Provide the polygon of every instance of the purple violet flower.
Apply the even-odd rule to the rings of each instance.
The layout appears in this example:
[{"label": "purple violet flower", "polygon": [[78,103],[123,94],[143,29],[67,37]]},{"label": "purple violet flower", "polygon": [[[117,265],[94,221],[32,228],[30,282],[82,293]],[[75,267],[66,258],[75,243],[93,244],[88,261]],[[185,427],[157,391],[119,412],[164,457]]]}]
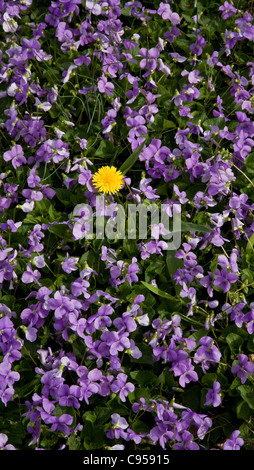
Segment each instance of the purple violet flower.
[{"label": "purple violet flower", "polygon": [[238,437],[240,435],[240,431],[238,430],[234,431],[233,432],[228,440],[227,439],[223,445],[223,450],[240,450],[240,447],[243,446],[244,442],[244,441],[242,438]]},{"label": "purple violet flower", "polygon": [[235,374],[235,372],[240,379],[241,379],[241,383],[244,384],[248,378],[248,374],[253,374],[254,370],[254,363],[249,361],[248,362],[248,357],[244,354],[239,354],[238,357],[239,364],[236,364],[231,367],[231,372]]},{"label": "purple violet flower", "polygon": [[214,286],[218,286],[219,287],[225,292],[229,291],[231,286],[231,283],[235,283],[238,279],[238,276],[234,273],[229,272],[225,269],[222,269],[221,271],[218,269],[216,269],[214,280],[213,282]]},{"label": "purple violet flower", "polygon": [[21,279],[23,283],[28,284],[33,283],[33,282],[39,285],[41,285],[39,281],[38,282],[39,278],[40,280],[41,274],[36,268],[33,272],[31,264],[32,263],[28,263],[26,269],[22,275],[22,277]]},{"label": "purple violet flower", "polygon": [[72,272],[77,270],[79,268],[75,265],[78,263],[79,259],[78,257],[71,257],[70,258],[69,253],[67,253],[65,261],[62,264],[62,268],[65,272],[69,274]]},{"label": "purple violet flower", "polygon": [[220,392],[221,387],[219,382],[215,381],[213,384],[213,388],[210,390],[208,392],[206,396],[206,402],[205,400],[204,406],[208,406],[208,405],[212,404],[213,407],[218,407],[221,403],[221,397],[219,392]]},{"label": "purple violet flower", "polygon": [[219,362],[221,357],[221,353],[217,347],[215,345],[213,339],[208,336],[204,336],[199,340],[199,344],[201,345],[197,350],[194,357],[194,362],[198,364],[201,363],[202,369],[205,374],[211,365]]},{"label": "purple violet flower", "polygon": [[23,152],[23,148],[18,144],[17,144],[13,146],[11,150],[4,153],[3,156],[3,157],[6,162],[11,161],[12,165],[15,169],[22,165],[22,164],[26,163],[27,160],[26,159]]},{"label": "purple violet flower", "polygon": [[125,402],[127,397],[129,393],[134,391],[135,387],[131,382],[127,382],[127,375],[122,373],[119,373],[116,380],[111,384],[111,389],[113,393],[117,393],[120,392],[119,395],[121,401]]},{"label": "purple violet flower", "polygon": [[237,12],[237,10],[234,6],[233,3],[231,3],[227,1],[225,1],[223,5],[220,6],[218,10],[222,12],[222,18],[225,20],[230,17],[235,13]]},{"label": "purple violet flower", "polygon": [[16,450],[15,447],[11,444],[7,444],[6,446],[6,444],[8,440],[8,436],[6,434],[2,433],[0,433],[0,450]]}]

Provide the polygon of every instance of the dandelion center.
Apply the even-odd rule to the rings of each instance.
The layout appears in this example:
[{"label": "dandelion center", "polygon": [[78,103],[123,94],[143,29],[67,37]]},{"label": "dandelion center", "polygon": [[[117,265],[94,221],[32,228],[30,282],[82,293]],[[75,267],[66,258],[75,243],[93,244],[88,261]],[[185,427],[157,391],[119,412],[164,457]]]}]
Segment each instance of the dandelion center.
[{"label": "dandelion center", "polygon": [[94,175],[92,180],[95,187],[101,192],[105,194],[114,194],[122,188],[124,176],[119,169],[118,171],[114,166],[108,167],[110,166],[106,166],[99,169]]}]

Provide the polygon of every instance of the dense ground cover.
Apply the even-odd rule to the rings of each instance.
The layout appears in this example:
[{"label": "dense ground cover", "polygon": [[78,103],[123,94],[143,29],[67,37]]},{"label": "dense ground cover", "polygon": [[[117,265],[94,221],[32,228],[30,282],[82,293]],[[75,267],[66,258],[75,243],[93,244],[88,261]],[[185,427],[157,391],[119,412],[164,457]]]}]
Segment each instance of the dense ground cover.
[{"label": "dense ground cover", "polygon": [[[154,1],[88,0],[26,0],[0,1],[1,33],[0,78],[0,447],[8,449],[143,449],[234,450],[253,449],[254,415],[254,276],[252,267],[254,260],[254,152],[254,69],[253,52],[254,30],[254,6],[252,1],[214,2],[207,0]],[[181,246],[167,251],[162,224],[152,225],[146,239],[86,237],[89,228],[87,205],[111,223],[115,221],[114,203],[121,204],[126,212],[129,204],[156,204],[172,220],[174,206],[180,207],[182,224]],[[104,205],[96,208],[96,200],[105,185],[100,177],[93,181],[94,174],[106,166],[114,166],[120,173],[111,181]]]}]

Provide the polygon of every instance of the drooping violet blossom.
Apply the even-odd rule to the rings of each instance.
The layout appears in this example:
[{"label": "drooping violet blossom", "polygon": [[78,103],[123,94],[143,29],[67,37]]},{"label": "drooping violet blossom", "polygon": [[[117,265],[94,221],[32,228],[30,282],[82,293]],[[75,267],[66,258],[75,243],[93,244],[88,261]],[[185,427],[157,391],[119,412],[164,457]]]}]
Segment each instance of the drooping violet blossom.
[{"label": "drooping violet blossom", "polygon": [[231,372],[235,374],[241,379],[241,383],[244,384],[246,381],[249,375],[253,374],[254,370],[254,363],[249,361],[248,362],[248,357],[244,354],[239,354],[238,357],[239,364],[236,364],[231,367]]},{"label": "drooping violet blossom", "polygon": [[244,445],[244,441],[241,437],[237,437],[240,435],[240,431],[238,430],[234,430],[229,439],[227,439],[223,445],[223,450],[240,450],[240,448]]},{"label": "drooping violet blossom", "polygon": [[208,406],[208,405],[212,404],[213,407],[218,407],[221,403],[221,396],[219,392],[220,392],[221,387],[219,382],[217,381],[216,380],[213,384],[213,388],[208,391],[206,395],[206,400],[204,404],[204,406]]},{"label": "drooping violet blossom", "polygon": [[207,43],[207,41],[199,34],[197,34],[196,38],[196,42],[190,45],[189,48],[192,53],[198,56],[199,56],[202,54],[203,48]]}]

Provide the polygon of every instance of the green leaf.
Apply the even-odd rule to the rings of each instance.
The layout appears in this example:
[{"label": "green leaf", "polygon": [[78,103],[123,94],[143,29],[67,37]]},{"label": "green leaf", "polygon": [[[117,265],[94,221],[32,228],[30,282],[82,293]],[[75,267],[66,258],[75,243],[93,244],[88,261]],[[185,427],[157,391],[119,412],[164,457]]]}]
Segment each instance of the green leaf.
[{"label": "green leaf", "polygon": [[146,137],[145,141],[139,145],[135,151],[127,158],[120,168],[120,171],[124,174],[126,174],[132,167],[137,160],[146,142],[147,138],[148,137]]},{"label": "green leaf", "polygon": [[142,284],[149,290],[155,294],[156,294],[161,297],[165,298],[169,300],[175,300],[177,299],[173,296],[167,293],[152,285],[144,281],[141,281]]},{"label": "green leaf", "polygon": [[182,14],[182,16],[188,23],[192,23],[193,21],[192,17],[190,15]]},{"label": "green leaf", "polygon": [[159,315],[162,319],[168,319],[172,316],[170,315],[173,314],[178,313],[182,306],[182,303],[178,296],[176,296],[175,300],[170,300],[166,299],[162,300],[160,304],[158,306],[157,304],[157,309],[156,309]]},{"label": "green leaf", "polygon": [[226,338],[226,340],[232,352],[238,353],[244,341],[244,339],[240,336],[234,333],[229,333]]},{"label": "green leaf", "polygon": [[[9,307],[12,311],[14,309],[15,301],[16,301],[16,297],[12,295],[4,295],[4,296],[0,298],[0,303],[2,303]],[[0,309],[0,313],[1,315],[1,311]]]},{"label": "green leaf", "polygon": [[237,387],[240,392],[241,396],[246,403],[247,403],[250,408],[254,410],[254,390],[253,386],[243,385]]},{"label": "green leaf", "polygon": [[151,371],[145,370],[146,371],[137,370],[139,371],[134,371],[130,373],[132,379],[136,380],[139,386],[144,388],[147,386],[155,387],[159,385],[159,380],[157,376]]},{"label": "green leaf", "polygon": [[214,126],[218,126],[221,130],[225,125],[225,119],[223,118],[217,117],[219,118],[214,118],[208,119],[203,122],[203,126],[207,127]]},{"label": "green leaf", "polygon": [[191,408],[192,411],[197,411],[199,406],[199,390],[197,387],[193,387],[193,389],[186,389],[183,394],[182,397],[182,404],[187,407],[190,408]]},{"label": "green leaf", "polygon": [[109,418],[111,414],[111,411],[106,407],[102,407],[98,406],[95,411],[96,417],[96,422],[99,424],[104,424]]},{"label": "green leaf", "polygon": [[73,241],[73,237],[67,225],[63,224],[58,224],[56,225],[52,225],[48,227],[48,231],[53,234],[66,241]]},{"label": "green leaf", "polygon": [[[129,414],[129,408],[126,406],[121,402],[119,402],[119,398],[113,394],[113,397],[108,404],[108,405],[112,415],[112,413],[117,413],[121,415],[122,416],[128,416]],[[131,393],[130,394],[131,396]]]},{"label": "green leaf", "polygon": [[[166,259],[166,263],[168,272],[171,277],[176,273],[177,269],[183,267],[183,260],[178,258],[175,258],[175,255],[177,250],[168,250],[167,252]],[[181,290],[181,287],[180,288]]]},{"label": "green leaf", "polygon": [[252,234],[252,235],[248,240],[246,248],[246,253],[250,254],[250,253],[254,252],[254,234]]},{"label": "green leaf", "polygon": [[176,383],[174,379],[173,374],[171,371],[169,371],[168,367],[165,367],[161,375],[161,386],[162,390],[166,390],[167,391],[171,389],[176,385]]},{"label": "green leaf", "polygon": [[150,429],[147,424],[143,423],[141,420],[137,419],[138,420],[135,420],[132,426],[133,431],[138,434],[146,433],[146,434],[150,432]]},{"label": "green leaf", "polygon": [[213,387],[213,383],[217,380],[217,377],[215,373],[207,373],[202,377],[201,382],[202,384],[208,386],[206,387],[211,388]]},{"label": "green leaf", "polygon": [[190,41],[186,39],[181,37],[177,37],[175,40],[176,45],[181,48],[184,52],[188,53],[189,51]]},{"label": "green leaf", "polygon": [[168,119],[164,119],[163,122],[163,130],[169,129],[171,128],[175,128],[176,126],[175,122],[167,120]]},{"label": "green leaf", "polygon": [[130,13],[130,7],[128,8],[122,8],[121,13],[123,16],[131,16]]},{"label": "green leaf", "polygon": [[123,248],[126,252],[127,255],[132,256],[132,255],[137,249],[137,244],[136,240],[130,239],[128,239],[127,237],[123,239]]},{"label": "green leaf", "polygon": [[72,434],[68,437],[67,441],[67,445],[69,450],[79,450],[81,447],[81,439],[80,437],[73,434]]},{"label": "green leaf", "polygon": [[[239,399],[239,396],[237,390],[240,385],[241,382],[239,377],[237,376],[232,380],[231,380],[229,392],[230,397],[231,396],[237,396]],[[226,369],[224,367],[224,374]],[[219,370],[219,367],[218,368]]]},{"label": "green leaf", "polygon": [[182,10],[186,10],[190,13],[192,13],[194,10],[193,6],[193,2],[190,2],[190,0],[181,0],[180,2],[180,6]]},{"label": "green leaf", "polygon": [[95,153],[95,156],[102,158],[107,157],[113,157],[111,156],[115,153],[115,149],[113,143],[108,140],[102,140],[98,148]]},{"label": "green leaf", "polygon": [[168,194],[168,183],[163,183],[165,184],[160,184],[157,189],[157,195],[163,196],[167,196]]},{"label": "green leaf", "polygon": [[181,231],[184,232],[203,232],[210,233],[214,231],[208,227],[206,227],[202,225],[186,222],[182,222],[181,225]]},{"label": "green leaf", "polygon": [[253,271],[251,269],[247,268],[243,269],[242,268],[241,274],[242,272],[241,280],[245,281],[246,282],[247,280],[247,283],[252,283],[254,278],[253,277]]},{"label": "green leaf", "polygon": [[128,398],[131,404],[136,403],[134,402],[139,402],[141,397],[145,399],[147,403],[150,401],[151,397],[151,391],[150,387],[143,388],[137,387],[136,387],[134,391],[129,393],[128,396]]},{"label": "green leaf", "polygon": [[86,450],[93,450],[102,448],[104,446],[105,438],[104,426],[102,425],[94,425],[92,422],[88,421],[89,422],[85,422],[82,432],[82,436],[84,440],[84,446]]},{"label": "green leaf", "polygon": [[247,348],[250,353],[254,353],[254,339],[253,335],[249,335],[249,337],[247,343]]},{"label": "green leaf", "polygon": [[83,414],[82,418],[84,421],[88,421],[92,423],[94,423],[96,420],[96,416],[94,411],[87,411]]},{"label": "green leaf", "polygon": [[56,195],[60,202],[62,202],[65,206],[70,205],[70,191],[68,189],[60,188],[55,188]]},{"label": "green leaf", "polygon": [[88,421],[92,423],[103,424],[108,420],[111,414],[111,412],[109,408],[103,407],[97,406],[94,411],[87,411],[82,415],[82,419],[85,421]]},{"label": "green leaf", "polygon": [[213,259],[210,265],[211,272],[214,279],[215,274],[218,264],[218,254],[216,254]]},{"label": "green leaf", "polygon": [[155,274],[159,274],[158,275],[162,272],[164,264],[163,260],[161,259],[157,259],[159,260],[156,260],[148,266],[146,270],[145,271],[145,282],[149,283],[155,276]]},{"label": "green leaf", "polygon": [[26,397],[30,395],[37,390],[40,384],[40,380],[39,377],[36,377],[32,380],[27,382],[27,383],[20,387],[16,386],[16,393],[18,397],[22,398]]},{"label": "green leaf", "polygon": [[131,357],[131,362],[141,364],[146,364],[152,366],[153,366],[154,362],[153,361],[153,357],[152,348],[148,346],[148,345],[144,343],[140,343],[136,342],[136,346],[138,347],[142,354],[142,356],[138,359]]},{"label": "green leaf", "polygon": [[50,116],[54,119],[58,117],[61,113],[61,107],[57,105],[54,105],[49,111]]},{"label": "green leaf", "polygon": [[24,220],[23,221],[24,224],[34,224],[41,223],[42,217],[35,217],[32,215],[28,213]]},{"label": "green leaf", "polygon": [[236,407],[236,411],[238,419],[242,419],[246,421],[249,421],[250,417],[253,416],[253,413],[247,403],[243,400],[238,403]]}]

